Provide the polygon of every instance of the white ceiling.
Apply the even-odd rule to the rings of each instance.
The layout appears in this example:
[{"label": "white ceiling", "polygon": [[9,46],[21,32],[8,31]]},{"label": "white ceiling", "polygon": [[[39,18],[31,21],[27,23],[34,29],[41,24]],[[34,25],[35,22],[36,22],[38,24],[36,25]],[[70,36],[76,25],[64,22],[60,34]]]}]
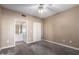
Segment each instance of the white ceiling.
[{"label": "white ceiling", "polygon": [[78,6],[75,4],[46,4],[44,5],[46,8],[45,7],[43,13],[39,13],[38,10],[38,8],[39,4],[2,4],[3,7],[16,11],[22,12],[27,15],[28,14],[33,15],[31,16],[36,16],[41,18],[45,18],[49,16],[53,15],[59,12],[61,12],[65,10],[69,9],[75,6]]}]

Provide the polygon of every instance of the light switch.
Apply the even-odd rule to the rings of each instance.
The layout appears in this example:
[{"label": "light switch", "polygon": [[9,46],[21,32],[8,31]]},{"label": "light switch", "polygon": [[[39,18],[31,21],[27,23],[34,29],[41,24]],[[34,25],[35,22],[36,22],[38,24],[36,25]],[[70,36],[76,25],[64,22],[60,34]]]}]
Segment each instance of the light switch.
[{"label": "light switch", "polygon": [[9,43],[9,40],[7,40],[7,43]]}]

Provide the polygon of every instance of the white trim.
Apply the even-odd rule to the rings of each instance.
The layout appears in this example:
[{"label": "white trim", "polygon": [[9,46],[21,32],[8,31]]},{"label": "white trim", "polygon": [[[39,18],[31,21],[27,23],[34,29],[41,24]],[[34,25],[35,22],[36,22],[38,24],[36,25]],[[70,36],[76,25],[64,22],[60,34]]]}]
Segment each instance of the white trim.
[{"label": "white trim", "polygon": [[0,50],[8,48],[15,47],[15,45],[11,45],[13,46],[3,47],[1,47]]},{"label": "white trim", "polygon": [[16,37],[15,39],[15,34],[16,30],[15,32],[16,26],[15,28],[16,24],[16,18],[14,21],[14,45],[16,45],[15,42]]},{"label": "white trim", "polygon": [[70,48],[75,50],[79,50],[79,48],[78,48],[71,46],[66,45],[59,43],[47,40],[43,40],[46,41],[47,41],[47,42],[59,45]]},{"label": "white trim", "polygon": [[27,35],[26,44],[28,41],[28,20],[26,21],[27,27]]}]

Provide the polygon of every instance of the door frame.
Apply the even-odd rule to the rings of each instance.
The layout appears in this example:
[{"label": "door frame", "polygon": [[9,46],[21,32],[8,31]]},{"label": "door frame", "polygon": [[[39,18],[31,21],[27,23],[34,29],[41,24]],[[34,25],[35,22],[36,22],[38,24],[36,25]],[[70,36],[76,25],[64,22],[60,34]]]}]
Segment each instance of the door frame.
[{"label": "door frame", "polygon": [[25,22],[26,24],[26,30],[27,28],[26,32],[27,33],[26,36],[27,36],[25,41],[24,39],[25,44],[26,43],[28,42],[28,20],[19,20],[15,19],[14,24],[14,45],[16,46],[15,42],[16,44],[16,33],[15,35],[16,29],[15,31],[16,27],[17,21]]}]

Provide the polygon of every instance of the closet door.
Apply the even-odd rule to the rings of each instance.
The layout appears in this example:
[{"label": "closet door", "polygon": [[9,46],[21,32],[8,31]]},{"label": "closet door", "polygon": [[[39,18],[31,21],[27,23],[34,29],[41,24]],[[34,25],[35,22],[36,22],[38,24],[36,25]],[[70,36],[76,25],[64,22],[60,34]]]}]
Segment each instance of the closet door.
[{"label": "closet door", "polygon": [[41,39],[41,23],[37,22],[34,22],[33,25],[33,40],[34,42],[42,40]]}]

